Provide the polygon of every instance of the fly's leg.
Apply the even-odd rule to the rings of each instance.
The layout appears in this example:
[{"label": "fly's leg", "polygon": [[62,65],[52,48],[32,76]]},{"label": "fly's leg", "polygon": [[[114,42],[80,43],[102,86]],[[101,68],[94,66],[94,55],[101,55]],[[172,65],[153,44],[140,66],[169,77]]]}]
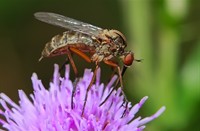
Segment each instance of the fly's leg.
[{"label": "fly's leg", "polygon": [[65,67],[65,65],[69,63],[69,62],[66,58],[65,62],[64,62],[59,70],[60,73]]},{"label": "fly's leg", "polygon": [[[72,95],[71,100],[71,109],[73,109],[73,97],[76,90],[76,86],[77,86],[79,80],[78,76],[75,76],[75,79],[73,83]],[[65,65],[69,63],[69,62],[66,58],[66,60],[63,64],[59,70],[60,73],[63,69],[64,69]],[[78,75],[78,74],[77,73],[77,75]]]},{"label": "fly's leg", "polygon": [[[69,47],[69,50],[74,53],[81,57],[88,62],[91,63],[91,61],[89,57],[84,53],[77,49],[72,47]],[[76,86],[78,82],[79,79],[77,77],[75,72],[76,79],[75,77],[75,81],[73,87],[71,99],[71,106],[73,110],[73,98],[76,90]],[[74,63],[73,60],[72,62]],[[78,71],[77,74],[78,76]],[[74,70],[76,70],[75,68]]]},{"label": "fly's leg", "polygon": [[108,84],[110,81],[114,76],[115,74],[116,76],[116,71],[117,71],[116,67],[111,67],[112,73],[110,77],[107,82]]},{"label": "fly's leg", "polygon": [[96,63],[96,65],[92,79],[86,91],[86,95],[85,96],[83,108],[81,116],[83,117],[84,112],[85,108],[88,95],[88,93],[94,82],[96,77],[97,70],[99,67],[98,63]]},{"label": "fly's leg", "polygon": [[[115,71],[117,68],[118,72],[118,76],[119,76],[114,87],[113,89],[112,87],[112,89],[108,95],[105,99],[100,105],[100,106],[104,104],[110,96],[115,89],[119,82],[120,80],[121,86],[123,89],[123,85],[121,72],[120,68],[117,63],[113,62],[115,61],[108,60],[110,61],[104,61],[104,63],[111,66],[115,68]],[[114,74],[113,72],[112,76]]]},{"label": "fly's leg", "polygon": [[86,61],[89,63],[91,63],[91,59],[83,52],[73,47],[69,47],[70,51],[71,51],[81,57]]},{"label": "fly's leg", "polygon": [[126,96],[123,90],[123,84],[122,77],[124,74],[126,70],[126,67],[123,67],[122,72],[118,64],[113,61],[109,60],[105,60],[104,63],[111,66],[116,68],[118,71],[118,75],[119,77],[117,81],[116,80],[116,85],[115,86],[108,95],[105,99],[99,106],[103,105],[107,100],[115,89],[118,84],[119,81],[122,89],[122,94],[124,97],[124,103],[122,105],[125,103],[126,103],[124,112],[122,116],[122,118],[125,114],[128,107],[128,101]]},{"label": "fly's leg", "polygon": [[[128,67],[123,65],[121,75],[123,77],[127,69],[127,68]],[[134,61],[138,62],[142,62],[143,59],[134,59]],[[119,78],[116,82],[116,85],[114,86],[117,86],[119,82]]]},{"label": "fly's leg", "polygon": [[75,77],[79,76],[78,75],[78,71],[75,64],[73,59],[69,48],[67,48],[67,52],[66,50],[68,58],[72,67],[75,74]]},{"label": "fly's leg", "polygon": [[[126,66],[123,66],[121,74],[122,78],[127,68]],[[116,87],[119,83],[119,78],[118,78],[114,87]]]},{"label": "fly's leg", "polygon": [[[78,71],[74,62],[73,58],[72,58],[70,50],[67,48],[67,52],[66,50],[68,58],[72,67],[75,74],[75,78],[77,78],[78,74]],[[71,99],[71,109],[73,109],[73,99],[74,95],[76,88],[75,90],[76,87],[77,81],[74,86],[73,84],[73,87]],[[76,81],[76,80],[75,79],[75,81]]]}]

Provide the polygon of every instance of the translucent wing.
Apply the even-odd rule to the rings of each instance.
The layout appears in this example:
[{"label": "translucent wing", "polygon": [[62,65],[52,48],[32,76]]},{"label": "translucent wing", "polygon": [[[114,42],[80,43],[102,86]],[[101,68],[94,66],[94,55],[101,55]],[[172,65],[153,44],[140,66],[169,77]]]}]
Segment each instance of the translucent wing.
[{"label": "translucent wing", "polygon": [[90,35],[97,36],[101,33],[103,29],[99,27],[94,26],[90,24],[79,21],[74,19],[57,14],[53,13],[45,12],[38,12],[34,14],[35,18],[43,22],[54,25],[70,30],[71,30],[79,32]]}]

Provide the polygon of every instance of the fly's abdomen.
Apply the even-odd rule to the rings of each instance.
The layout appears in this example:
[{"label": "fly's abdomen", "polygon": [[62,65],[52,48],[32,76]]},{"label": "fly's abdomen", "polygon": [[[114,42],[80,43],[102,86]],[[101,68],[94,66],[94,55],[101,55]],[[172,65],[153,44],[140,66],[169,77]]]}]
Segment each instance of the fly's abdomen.
[{"label": "fly's abdomen", "polygon": [[58,35],[52,38],[51,42],[55,48],[59,48],[69,45],[71,45],[74,44],[72,45],[81,44],[79,43],[84,44],[87,46],[95,46],[93,45],[94,43],[91,37],[87,35],[77,32],[71,31],[67,31],[62,34],[64,35]]},{"label": "fly's abdomen", "polygon": [[46,44],[44,49],[42,53],[42,56],[45,57],[57,56],[58,55],[66,54],[67,49],[69,46],[74,47],[81,50],[85,50],[85,48],[93,48],[94,46],[94,40],[88,35],[73,31],[67,31],[62,34],[64,35],[57,35],[52,38],[51,41]]}]

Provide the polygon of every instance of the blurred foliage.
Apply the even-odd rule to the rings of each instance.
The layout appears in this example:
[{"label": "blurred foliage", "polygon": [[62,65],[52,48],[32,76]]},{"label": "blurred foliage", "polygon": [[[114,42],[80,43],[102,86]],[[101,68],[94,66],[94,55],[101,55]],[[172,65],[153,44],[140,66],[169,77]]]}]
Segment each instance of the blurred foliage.
[{"label": "blurred foliage", "polygon": [[[33,72],[37,72],[38,75],[47,86],[53,71],[53,64],[57,63],[61,65],[65,60],[65,56],[48,59],[44,59],[42,62],[38,63],[38,59],[45,43],[51,39],[51,37],[57,34],[61,34],[64,30],[38,21],[34,19],[33,14],[38,11],[45,11],[57,13],[90,23],[103,28],[113,29],[117,29],[124,33],[127,38],[128,45],[127,49],[133,50],[137,59],[145,59],[140,63],[136,62],[129,68],[124,77],[125,89],[129,99],[135,103],[144,96],[149,96],[149,99],[140,113],[147,116],[154,112],[164,104],[167,108],[162,116],[153,122],[147,125],[147,130],[152,131],[181,131],[186,130],[195,131],[200,130],[199,122],[200,120],[199,112],[200,104],[200,21],[199,13],[200,9],[200,2],[193,0],[151,0],[132,0],[110,1],[106,0],[98,1],[89,0],[87,1],[75,0],[55,1],[51,0],[45,1],[33,0],[27,1],[23,0],[17,1],[10,1],[0,0],[0,54],[0,91],[5,93],[16,101],[18,100],[17,89],[23,89],[27,94],[32,92],[30,77]],[[80,71],[91,66],[76,56],[75,61]],[[106,72],[112,72],[108,66],[102,65],[102,78],[106,80],[108,76]]]}]

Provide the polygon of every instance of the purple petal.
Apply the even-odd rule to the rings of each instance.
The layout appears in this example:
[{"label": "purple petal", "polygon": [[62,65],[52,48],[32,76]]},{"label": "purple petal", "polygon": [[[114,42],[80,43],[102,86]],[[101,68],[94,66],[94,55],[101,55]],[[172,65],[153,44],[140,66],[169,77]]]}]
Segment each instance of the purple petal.
[{"label": "purple petal", "polygon": [[[88,93],[88,100],[87,98],[84,114],[85,115],[81,116],[83,107],[84,100],[87,88],[91,81],[93,74],[90,69],[86,69],[82,78],[76,78],[78,84],[74,84],[69,78],[69,65],[66,66],[65,76],[61,78],[59,71],[59,67],[55,64],[54,68],[53,81],[49,85],[49,89],[45,88],[41,81],[34,72],[31,78],[33,85],[34,92],[30,95],[31,101],[27,96],[22,90],[19,90],[19,105],[13,102],[9,97],[2,93],[0,93],[0,105],[4,108],[0,111],[0,115],[4,117],[4,119],[0,118],[0,125],[5,129],[13,131],[28,131],[26,130],[35,131],[62,131],[67,130],[71,131],[76,130],[83,130],[98,131],[102,130],[106,131],[115,130],[123,131],[126,130],[141,131],[145,128],[145,124],[153,120],[159,116],[164,112],[165,108],[164,106],[152,116],[141,119],[141,117],[135,118],[135,115],[146,101],[148,97],[143,97],[139,103],[132,106],[130,101],[128,104],[128,108],[126,109],[122,92],[121,88],[114,90],[110,95],[110,93],[113,88],[112,86],[116,80],[118,76],[114,76],[109,83],[105,86],[100,83],[100,69],[97,70],[96,79]],[[110,96],[103,105],[99,106],[105,99],[109,94]],[[76,89],[73,98],[72,93],[73,89]],[[71,103],[72,98],[73,100],[73,108],[72,110]],[[126,110],[125,114],[122,113]]]}]

